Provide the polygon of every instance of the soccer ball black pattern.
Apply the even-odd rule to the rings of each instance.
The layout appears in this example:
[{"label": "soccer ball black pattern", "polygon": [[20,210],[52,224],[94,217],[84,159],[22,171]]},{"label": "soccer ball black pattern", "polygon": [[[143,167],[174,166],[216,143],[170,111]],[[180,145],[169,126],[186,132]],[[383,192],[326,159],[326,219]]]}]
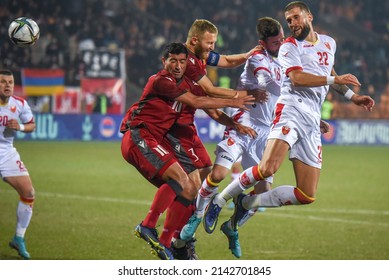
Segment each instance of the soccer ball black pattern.
[{"label": "soccer ball black pattern", "polygon": [[9,26],[8,32],[10,40],[16,45],[22,47],[27,47],[33,45],[39,39],[40,33],[39,27],[35,21],[30,18],[24,17],[19,17],[11,22]]}]

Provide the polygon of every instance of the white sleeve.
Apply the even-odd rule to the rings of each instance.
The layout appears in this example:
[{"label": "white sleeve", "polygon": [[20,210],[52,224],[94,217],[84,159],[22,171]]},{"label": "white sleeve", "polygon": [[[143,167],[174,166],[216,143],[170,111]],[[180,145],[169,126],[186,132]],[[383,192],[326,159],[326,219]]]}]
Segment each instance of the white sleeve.
[{"label": "white sleeve", "polygon": [[23,123],[28,123],[34,119],[32,118],[34,118],[30,107],[26,101],[25,101],[23,105],[22,110],[19,116],[20,121]]},{"label": "white sleeve", "polygon": [[258,86],[260,90],[264,90],[270,92],[271,92],[274,87],[274,86],[278,87],[277,83],[274,80],[272,76],[271,69],[268,58],[264,55],[256,55],[251,58],[249,62],[249,65],[253,72],[257,80]]},{"label": "white sleeve", "polygon": [[299,69],[303,70],[303,69],[299,52],[298,47],[295,43],[291,42],[286,42],[281,46],[279,51],[278,60],[282,68],[283,72],[287,75],[292,70]]}]

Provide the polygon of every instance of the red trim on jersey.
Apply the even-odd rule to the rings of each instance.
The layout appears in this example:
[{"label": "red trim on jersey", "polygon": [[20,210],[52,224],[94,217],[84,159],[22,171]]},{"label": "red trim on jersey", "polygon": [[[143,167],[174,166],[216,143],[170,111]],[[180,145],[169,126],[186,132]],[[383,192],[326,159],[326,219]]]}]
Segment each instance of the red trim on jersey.
[{"label": "red trim on jersey", "polygon": [[238,121],[240,118],[244,113],[244,111],[242,110],[237,113],[232,117],[234,121]]},{"label": "red trim on jersey", "polygon": [[297,45],[297,43],[295,38],[291,36],[291,37],[286,38],[283,43],[291,43],[295,45],[296,47]]},{"label": "red trim on jersey", "polygon": [[[231,117],[234,121],[238,122],[240,118],[244,113],[244,112],[245,111],[241,110]],[[230,131],[234,130],[232,129],[234,128],[230,127],[224,131],[224,137],[228,137]]]},{"label": "red trim on jersey", "polygon": [[290,72],[295,70],[299,70],[303,71],[303,68],[299,66],[295,66],[288,68],[286,71],[286,75],[287,77]]},{"label": "red trim on jersey", "polygon": [[253,52],[251,56],[253,56],[259,54],[266,55],[266,52],[263,50],[258,50],[254,52]]},{"label": "red trim on jersey", "polygon": [[26,123],[22,123],[24,124],[28,124],[35,123],[34,120],[34,118],[31,119],[31,120]]},{"label": "red trim on jersey", "polygon": [[18,96],[13,96],[15,95],[11,96],[18,101],[20,101],[24,106],[25,99],[22,98]]},{"label": "red trim on jersey", "polygon": [[254,75],[256,75],[256,73],[260,70],[264,70],[270,73],[268,74],[271,74],[271,72],[268,68],[264,67],[259,67],[254,70]]},{"label": "red trim on jersey", "polygon": [[276,106],[275,113],[275,117],[273,121],[273,126],[279,122],[282,112],[283,109],[285,105],[280,103],[277,103]]}]

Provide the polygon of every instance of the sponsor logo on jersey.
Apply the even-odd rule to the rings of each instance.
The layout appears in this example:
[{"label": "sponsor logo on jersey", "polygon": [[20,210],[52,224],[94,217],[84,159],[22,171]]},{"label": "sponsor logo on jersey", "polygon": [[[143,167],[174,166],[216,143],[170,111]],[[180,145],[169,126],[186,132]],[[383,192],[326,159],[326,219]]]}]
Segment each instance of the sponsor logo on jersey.
[{"label": "sponsor logo on jersey", "polygon": [[290,131],[291,130],[290,127],[287,126],[283,126],[282,129],[282,133],[285,135],[287,135]]},{"label": "sponsor logo on jersey", "polygon": [[169,77],[164,77],[167,79],[173,82],[173,81],[174,80]]},{"label": "sponsor logo on jersey", "polygon": [[195,62],[194,58],[189,58],[189,61],[193,64],[195,64]]},{"label": "sponsor logo on jersey", "polygon": [[16,106],[11,106],[10,109],[11,112],[14,113],[16,112]]},{"label": "sponsor logo on jersey", "polygon": [[228,138],[227,141],[227,145],[230,146],[234,145],[235,143],[235,142],[232,138]]},{"label": "sponsor logo on jersey", "polygon": [[282,55],[286,57],[287,56],[289,52],[287,52],[284,54]]},{"label": "sponsor logo on jersey", "polygon": [[305,48],[310,47],[314,47],[314,45],[312,44],[306,44],[302,46]]},{"label": "sponsor logo on jersey", "polygon": [[331,47],[329,43],[327,42],[324,43],[326,47],[330,50],[331,50]]}]

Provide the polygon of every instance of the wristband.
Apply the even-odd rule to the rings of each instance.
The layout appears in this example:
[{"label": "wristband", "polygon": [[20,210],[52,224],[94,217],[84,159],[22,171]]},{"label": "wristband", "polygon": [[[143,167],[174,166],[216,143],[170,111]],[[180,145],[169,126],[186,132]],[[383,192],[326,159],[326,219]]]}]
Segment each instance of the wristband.
[{"label": "wristband", "polygon": [[348,89],[344,96],[349,100],[351,100],[352,97],[355,93],[350,89]]},{"label": "wristband", "polygon": [[325,84],[330,85],[331,85],[335,83],[335,76],[326,76],[326,79],[327,83]]},{"label": "wristband", "polygon": [[19,124],[20,128],[19,129],[20,131],[24,131],[25,129],[25,128],[24,124]]}]

